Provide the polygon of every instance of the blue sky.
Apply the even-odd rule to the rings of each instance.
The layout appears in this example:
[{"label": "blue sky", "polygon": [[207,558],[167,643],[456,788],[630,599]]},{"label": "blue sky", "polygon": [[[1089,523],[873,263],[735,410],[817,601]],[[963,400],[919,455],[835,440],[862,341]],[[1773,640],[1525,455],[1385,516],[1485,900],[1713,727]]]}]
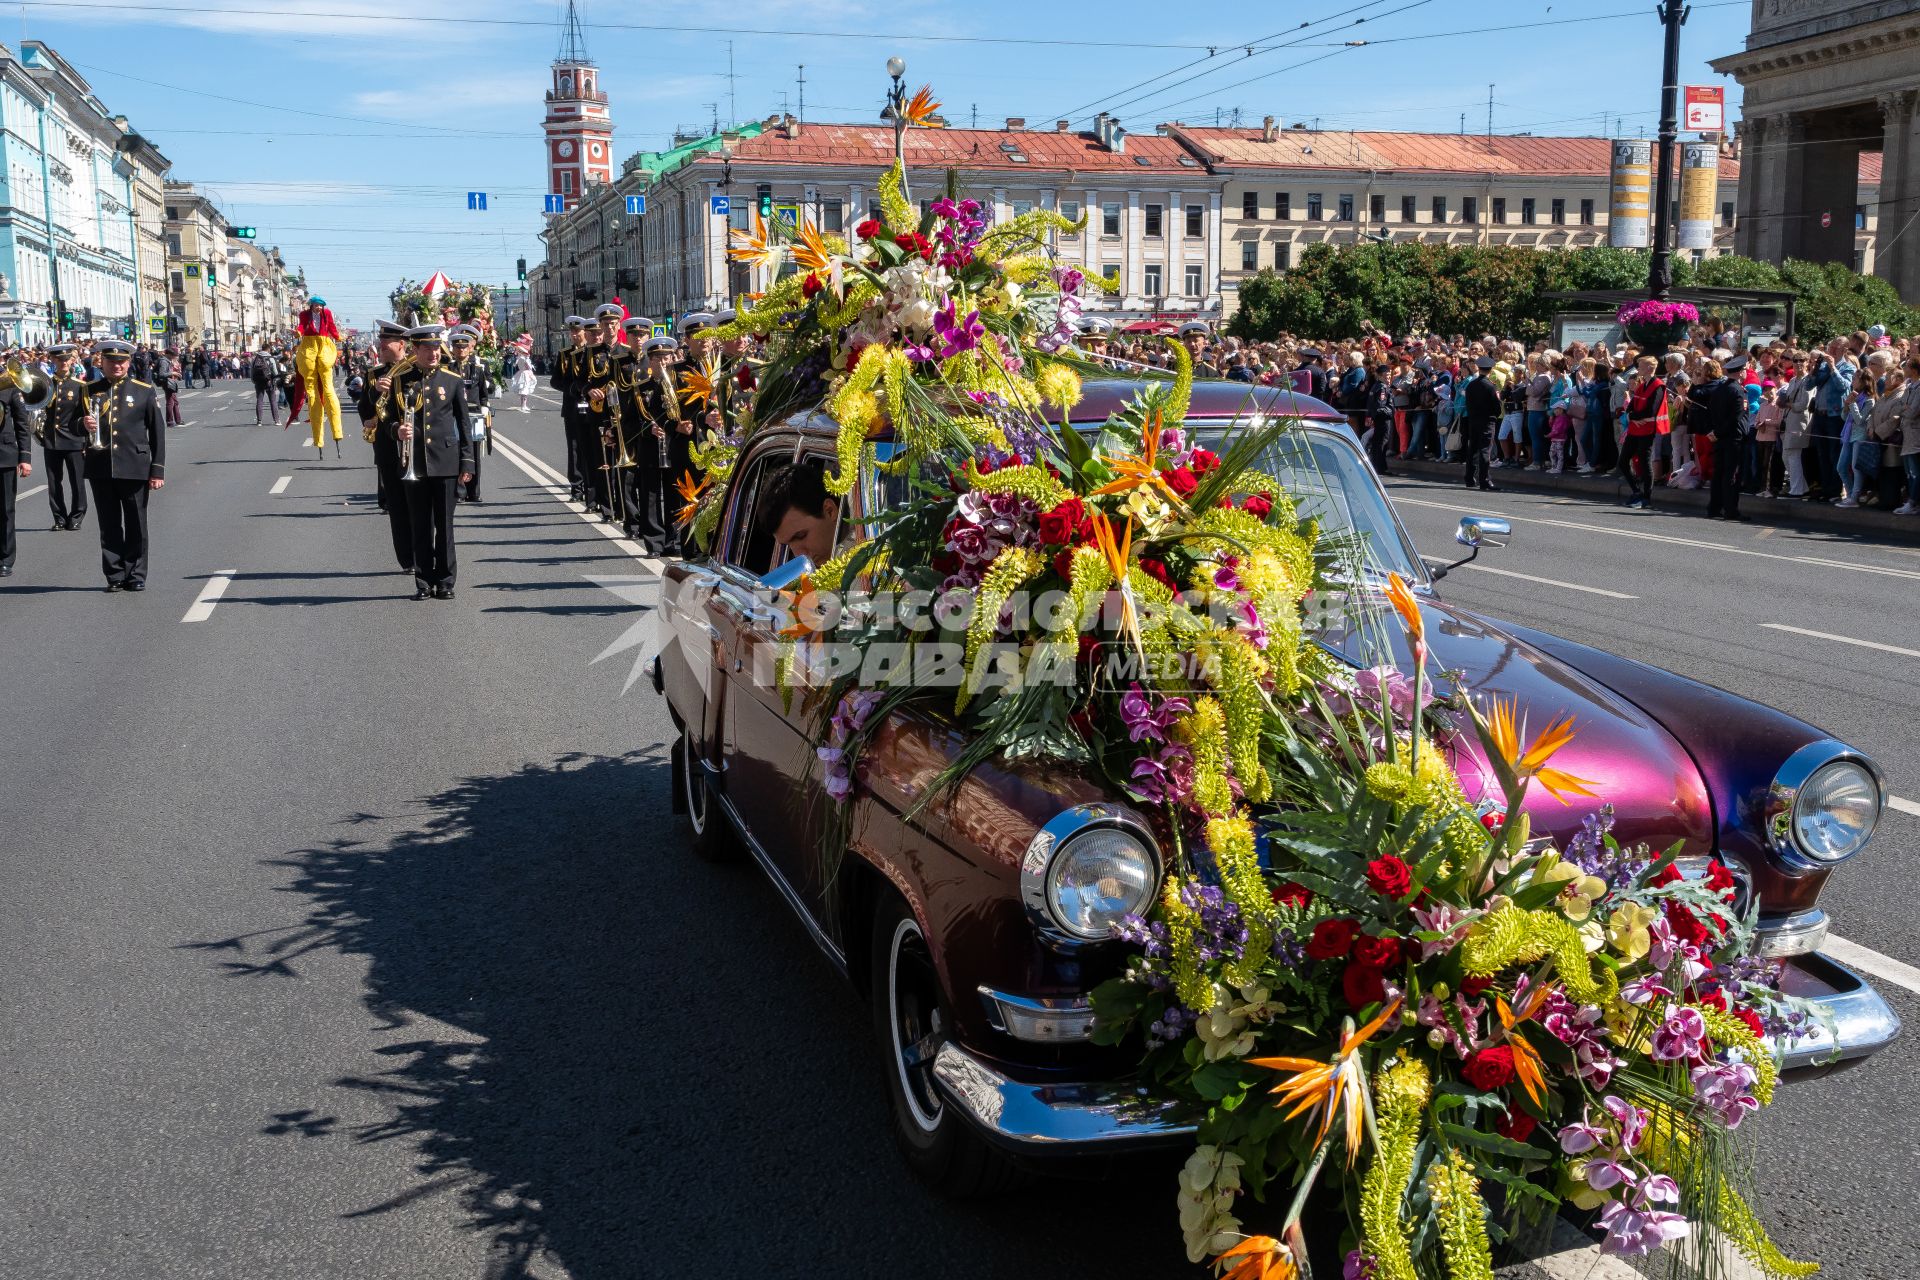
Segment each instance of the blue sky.
[{"label": "blue sky", "polygon": [[[1265,114],[1332,128],[1454,130],[1484,131],[1491,83],[1496,132],[1571,133],[1654,132],[1658,101],[1660,30],[1651,4],[1461,6],[1446,0],[1325,0],[1310,4],[1182,6],[1126,0],[1050,5],[989,0],[963,5],[856,0],[617,3],[587,0],[585,34],[613,110],[617,156],[666,145],[673,131],[797,107],[803,64],[808,119],[873,119],[884,95],[886,56],[905,56],[911,88],[930,81],[954,125],[1024,116],[1034,124],[1111,109],[1136,132],[1170,118],[1212,124],[1216,111],[1256,125]],[[111,112],[123,112],[173,160],[175,177],[201,183],[238,223],[258,226],[261,244],[278,244],[348,324],[369,325],[400,277],[511,281],[517,256],[538,260],[543,169],[540,122],[564,4],[548,0],[155,0],[22,3],[0,4],[0,39],[41,38],[81,69]],[[1682,82],[1720,83],[1705,61],[1740,47],[1748,25],[1748,0],[1695,4],[1683,45]],[[488,191],[488,212],[467,212],[466,191]],[[1728,80],[1729,118],[1737,117],[1738,87]],[[383,13],[446,21],[383,21]]]}]

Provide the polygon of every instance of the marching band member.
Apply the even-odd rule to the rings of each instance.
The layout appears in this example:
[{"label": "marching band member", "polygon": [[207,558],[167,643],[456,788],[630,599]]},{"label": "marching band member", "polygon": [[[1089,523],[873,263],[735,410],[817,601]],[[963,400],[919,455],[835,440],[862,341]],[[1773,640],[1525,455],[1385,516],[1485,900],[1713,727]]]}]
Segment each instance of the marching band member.
[{"label": "marching band member", "polygon": [[373,446],[380,504],[388,516],[392,546],[401,572],[413,573],[413,547],[411,521],[407,500],[409,486],[399,479],[403,469],[394,430],[399,422],[388,395],[391,385],[391,370],[408,353],[407,328],[393,321],[381,319],[377,328],[377,361],[364,378],[356,407],[363,422],[363,430]]},{"label": "marching band member", "polygon": [[294,361],[308,407],[314,448],[324,451],[324,426],[330,423],[338,457],[341,451],[342,429],[340,407],[333,385],[339,332],[333,316],[324,299],[316,295],[311,297],[298,319],[299,338]]},{"label": "marching band member", "polygon": [[465,387],[465,398],[475,443],[471,480],[457,499],[478,504],[481,470],[481,440],[485,441],[485,452],[491,453],[490,415],[491,371],[474,352],[479,332],[470,325],[460,324],[450,331],[448,337],[450,353],[447,363],[449,370],[461,378]]},{"label": "marching band member", "polygon": [[16,557],[16,511],[18,480],[32,475],[30,416],[17,386],[10,385],[0,391],[0,578],[12,576]]},{"label": "marching band member", "polygon": [[670,440],[678,433],[681,421],[680,402],[672,371],[679,344],[668,336],[651,337],[643,346],[645,365],[637,380],[636,397],[646,430],[638,460],[638,527],[636,535],[654,554],[669,554],[675,545],[677,532],[669,517]]},{"label": "marching band member", "polygon": [[584,463],[596,499],[589,504],[608,522],[614,521],[616,476],[612,464],[615,446],[608,438],[609,423],[607,389],[614,385],[625,350],[618,341],[623,310],[618,304],[606,303],[595,310],[596,329],[592,341],[581,354],[579,382],[587,405],[586,419],[591,450]]},{"label": "marching band member", "polygon": [[570,496],[575,501],[588,502],[590,490],[587,477],[588,463],[592,453],[585,438],[585,392],[578,384],[581,360],[588,341],[589,322],[582,316],[568,315],[565,320],[570,346],[557,355],[549,383],[560,397]]},{"label": "marching band member", "polygon": [[48,494],[55,530],[80,530],[88,509],[87,489],[83,481],[83,454],[88,442],[88,433],[82,421],[86,413],[87,378],[76,369],[76,347],[71,344],[58,344],[47,348],[53,362],[52,393],[43,411],[43,454],[48,474]]},{"label": "marching band member", "polygon": [[444,325],[430,324],[408,330],[413,367],[390,381],[392,402],[399,416],[394,427],[404,474],[408,460],[418,478],[408,483],[406,502],[410,517],[416,600],[453,598],[456,570],[454,519],[456,486],[472,482],[473,450],[463,380],[441,366]]},{"label": "marching band member", "polygon": [[149,494],[164,485],[165,431],[163,402],[152,385],[129,377],[133,345],[117,339],[104,339],[96,345],[104,377],[88,388],[83,426],[97,442],[87,449],[84,468],[99,514],[103,569],[109,590],[144,591],[148,560],[147,509]]}]

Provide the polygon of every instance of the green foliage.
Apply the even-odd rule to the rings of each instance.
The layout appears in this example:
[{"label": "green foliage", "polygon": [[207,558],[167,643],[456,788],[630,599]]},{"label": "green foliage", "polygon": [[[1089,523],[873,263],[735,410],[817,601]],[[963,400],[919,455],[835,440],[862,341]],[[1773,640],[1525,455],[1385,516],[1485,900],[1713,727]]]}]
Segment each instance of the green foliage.
[{"label": "green foliage", "polygon": [[1906,333],[1920,326],[1920,312],[1903,304],[1893,286],[1879,277],[1860,275],[1842,263],[1814,263],[1789,258],[1778,271],[1786,287],[1798,294],[1796,328],[1803,343],[1823,342],[1879,323],[1888,326],[1890,332]]}]

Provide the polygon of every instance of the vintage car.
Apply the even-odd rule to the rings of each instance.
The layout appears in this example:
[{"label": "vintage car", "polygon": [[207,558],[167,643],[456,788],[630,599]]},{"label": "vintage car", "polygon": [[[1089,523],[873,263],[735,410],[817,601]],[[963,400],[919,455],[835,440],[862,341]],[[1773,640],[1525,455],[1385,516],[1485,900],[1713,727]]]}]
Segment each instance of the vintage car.
[{"label": "vintage car", "polygon": [[[920,1176],[955,1194],[987,1190],[1046,1157],[1086,1157],[1190,1140],[1191,1123],[1128,1081],[1125,1053],[1091,1044],[1088,991],[1121,968],[1125,948],[1108,936],[1120,914],[1151,903],[1161,865],[1149,824],[1124,799],[1072,771],[991,763],[974,771],[951,797],[906,817],[965,740],[959,728],[931,712],[897,715],[880,730],[859,766],[850,852],[835,861],[821,857],[819,773],[808,769],[813,713],[765,678],[784,615],[771,604],[765,581],[791,578],[755,496],[773,469],[807,457],[833,458],[834,422],[816,411],[757,434],[738,463],[710,557],[667,566],[658,610],[663,634],[652,676],[680,735],[673,751],[675,796],[701,856],[718,859],[742,847],[762,866],[822,950],[871,1003],[899,1143]],[[1364,534],[1377,558],[1424,592],[1436,667],[1461,673],[1473,694],[1512,697],[1541,716],[1573,713],[1579,729],[1562,767],[1605,783],[1621,841],[1682,846],[1683,868],[1721,858],[1760,906],[1761,952],[1781,965],[1786,990],[1818,1000],[1832,1018],[1786,1050],[1786,1067],[1802,1075],[1875,1053],[1899,1032],[1897,1016],[1860,976],[1818,952],[1828,926],[1817,899],[1830,871],[1862,850],[1880,817],[1885,791],[1873,762],[1816,727],[1690,679],[1447,604],[1434,589],[1448,567],[1421,560],[1338,411],[1293,393],[1206,382],[1195,386],[1188,427],[1221,430],[1250,408],[1303,418],[1288,455],[1268,462],[1325,530]],[[1145,893],[1114,902],[1079,883],[1076,863],[1087,853],[1133,861]],[[1134,381],[1090,381],[1073,423],[1096,425],[1140,390]],[[1588,813],[1536,793],[1527,804],[1534,830],[1565,840]],[[1505,522],[1469,517],[1457,537],[1474,554]],[[894,496],[872,487],[849,494],[850,516],[886,508]],[[1329,624],[1318,641],[1353,660],[1352,638]],[[1483,779],[1464,753],[1457,762],[1470,797]]]}]

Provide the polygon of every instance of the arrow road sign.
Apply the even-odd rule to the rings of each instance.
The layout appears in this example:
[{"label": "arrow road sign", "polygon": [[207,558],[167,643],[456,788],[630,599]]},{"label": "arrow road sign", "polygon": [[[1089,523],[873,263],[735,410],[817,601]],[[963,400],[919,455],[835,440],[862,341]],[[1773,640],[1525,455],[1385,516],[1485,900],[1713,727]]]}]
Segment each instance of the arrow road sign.
[{"label": "arrow road sign", "polygon": [[547,194],[544,198],[543,213],[548,214],[560,214],[564,212],[564,197],[559,194]]},{"label": "arrow road sign", "polygon": [[631,215],[644,215],[646,211],[646,197],[642,195],[633,195],[626,197],[626,212]]},{"label": "arrow road sign", "polygon": [[487,210],[487,192],[469,191],[467,195],[467,206],[469,210],[482,211]]},{"label": "arrow road sign", "polygon": [[712,216],[730,216],[730,197],[723,195],[715,195],[710,198],[711,212]]}]

